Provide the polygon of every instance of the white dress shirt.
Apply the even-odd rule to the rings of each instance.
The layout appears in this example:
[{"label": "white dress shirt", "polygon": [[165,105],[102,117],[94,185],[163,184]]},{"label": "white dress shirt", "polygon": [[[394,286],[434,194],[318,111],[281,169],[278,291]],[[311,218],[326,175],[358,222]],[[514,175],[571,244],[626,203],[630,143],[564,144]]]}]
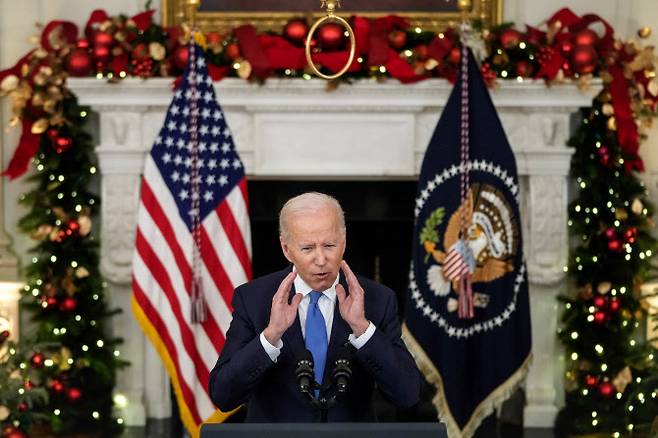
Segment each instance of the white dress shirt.
[{"label": "white dress shirt", "polygon": [[[318,306],[325,321],[327,333],[327,340],[330,341],[335,306],[337,301],[336,286],[339,280],[340,273],[333,283],[331,287],[323,291],[318,301]],[[294,280],[295,293],[300,293],[304,296],[299,305],[298,310],[298,314],[303,338],[305,339],[305,326],[312,288],[298,275]],[[370,339],[374,333],[376,328],[371,321],[368,327],[362,335],[358,337],[351,333],[348,338],[349,342],[357,349],[361,348]],[[272,345],[261,332],[260,337],[261,343],[273,362],[276,362],[284,343],[280,339],[277,346]]]}]

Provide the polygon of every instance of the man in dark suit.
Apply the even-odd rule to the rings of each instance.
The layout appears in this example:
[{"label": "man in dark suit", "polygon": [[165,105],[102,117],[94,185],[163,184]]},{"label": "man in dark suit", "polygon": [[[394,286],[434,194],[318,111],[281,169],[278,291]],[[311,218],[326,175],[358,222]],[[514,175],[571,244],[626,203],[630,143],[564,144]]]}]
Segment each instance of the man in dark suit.
[{"label": "man in dark suit", "polygon": [[328,413],[327,421],[376,421],[372,401],[374,385],[378,386],[389,400],[397,406],[407,408],[418,402],[422,380],[413,359],[402,342],[395,295],[391,290],[377,283],[354,274],[343,259],[346,243],[346,231],[342,208],[334,198],[320,193],[305,193],[288,201],[280,212],[280,242],[285,257],[292,263],[292,267],[254,280],[237,288],[233,298],[233,317],[221,355],[210,375],[209,389],[213,402],[223,411],[229,411],[247,402],[247,422],[312,422],[320,420],[320,412],[298,388],[295,377],[298,360],[306,349],[313,353],[315,380],[322,385],[316,396],[327,395],[336,356],[344,344],[353,351],[352,369],[353,373],[348,392]]}]

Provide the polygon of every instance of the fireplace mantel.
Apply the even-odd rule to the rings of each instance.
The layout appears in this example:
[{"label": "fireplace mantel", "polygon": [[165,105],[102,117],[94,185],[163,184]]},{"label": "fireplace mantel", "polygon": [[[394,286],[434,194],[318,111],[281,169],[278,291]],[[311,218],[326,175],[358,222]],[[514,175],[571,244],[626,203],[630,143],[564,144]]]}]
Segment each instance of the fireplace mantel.
[{"label": "fireplace mantel", "polygon": [[[219,101],[224,111],[249,178],[308,179],[412,179],[417,177],[424,152],[452,88],[445,80],[429,80],[411,85],[402,85],[392,79],[382,83],[364,79],[328,92],[322,80],[270,79],[263,86],[237,79],[225,79],[215,85]],[[567,186],[571,149],[565,146],[570,130],[570,119],[580,106],[588,106],[599,84],[586,91],[579,90],[575,83],[548,87],[541,81],[503,81],[491,93],[515,155],[521,181],[520,198],[530,287],[534,362],[526,384],[527,398],[525,425],[531,427],[551,427],[560,402],[562,367],[555,338],[558,315],[555,297],[567,288],[563,268],[567,260]],[[155,352],[145,340],[133,319],[130,307],[130,276],[140,176],[144,158],[163,123],[166,109],[172,97],[171,79],[127,80],[112,85],[95,79],[69,79],[69,85],[83,105],[90,105],[99,115],[98,153],[102,180],[102,234],[101,267],[110,287],[112,304],[125,310],[114,323],[116,334],[126,339],[123,349],[133,365],[121,374],[118,387],[130,401],[124,413],[128,425],[143,425],[146,418],[164,418],[170,416],[167,378]]]}]

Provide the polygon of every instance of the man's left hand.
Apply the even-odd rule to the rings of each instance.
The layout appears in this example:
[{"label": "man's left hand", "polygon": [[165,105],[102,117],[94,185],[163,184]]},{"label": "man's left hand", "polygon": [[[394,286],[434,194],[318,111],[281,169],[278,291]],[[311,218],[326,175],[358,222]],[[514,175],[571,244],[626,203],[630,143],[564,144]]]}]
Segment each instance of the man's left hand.
[{"label": "man's left hand", "polygon": [[349,296],[341,284],[336,284],[336,291],[339,304],[339,309],[341,317],[348,323],[356,337],[361,336],[366,330],[370,323],[365,317],[364,302],[364,291],[355,275],[343,259],[341,266],[345,275],[349,290]]}]

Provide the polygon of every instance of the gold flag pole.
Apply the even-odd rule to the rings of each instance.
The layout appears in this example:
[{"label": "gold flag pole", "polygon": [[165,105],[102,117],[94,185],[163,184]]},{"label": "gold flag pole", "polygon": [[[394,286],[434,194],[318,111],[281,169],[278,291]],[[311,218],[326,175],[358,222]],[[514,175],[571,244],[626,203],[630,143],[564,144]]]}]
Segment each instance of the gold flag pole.
[{"label": "gold flag pole", "polygon": [[[356,43],[354,33],[351,27],[347,21],[339,16],[335,15],[335,10],[340,7],[340,0],[322,0],[321,8],[322,7],[327,9],[327,15],[317,20],[310,29],[306,39],[305,50],[306,59],[309,66],[316,75],[328,80],[336,79],[344,74],[349,68],[354,60]],[[344,26],[349,35],[351,46],[348,61],[340,71],[332,75],[326,75],[320,72],[313,62],[311,55],[311,43],[312,37],[318,27],[325,22],[333,22],[338,22]]]}]

